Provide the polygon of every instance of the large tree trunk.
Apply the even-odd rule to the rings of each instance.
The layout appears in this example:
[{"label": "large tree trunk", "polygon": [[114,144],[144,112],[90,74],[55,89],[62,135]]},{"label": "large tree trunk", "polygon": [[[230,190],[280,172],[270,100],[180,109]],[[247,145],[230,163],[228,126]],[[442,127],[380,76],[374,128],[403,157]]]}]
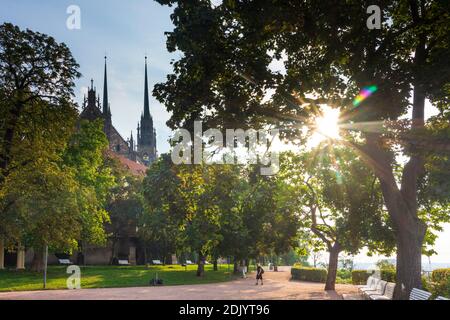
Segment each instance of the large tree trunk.
[{"label": "large tree trunk", "polygon": [[202,253],[200,252],[199,251],[198,261],[197,276],[199,277],[203,277],[204,275],[204,267],[205,259]]},{"label": "large tree trunk", "polygon": [[34,250],[34,254],[33,259],[31,265],[31,271],[38,272],[43,272],[44,268],[43,252],[43,248],[33,248]]},{"label": "large tree trunk", "polygon": [[214,271],[218,271],[218,259],[216,258],[214,258],[213,263],[213,269]]},{"label": "large tree trunk", "polygon": [[420,220],[412,229],[404,226],[399,230],[397,238],[397,260],[396,283],[396,287],[394,293],[394,298],[398,299],[407,300],[410,292],[413,288],[422,288],[421,275],[421,264],[422,246],[425,230],[425,226]]},{"label": "large tree trunk", "polygon": [[335,290],[335,285],[337,273],[338,265],[338,259],[340,250],[340,246],[337,242],[330,248],[329,253],[329,259],[327,276],[325,288],[326,291],[331,290]]}]

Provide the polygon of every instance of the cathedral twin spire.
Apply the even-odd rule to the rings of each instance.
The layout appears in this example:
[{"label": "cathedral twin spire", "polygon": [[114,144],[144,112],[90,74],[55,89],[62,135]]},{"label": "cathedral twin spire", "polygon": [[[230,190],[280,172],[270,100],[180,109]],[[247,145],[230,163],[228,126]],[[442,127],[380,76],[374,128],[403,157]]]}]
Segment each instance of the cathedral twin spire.
[{"label": "cathedral twin spire", "polygon": [[[142,158],[150,159],[143,162],[152,162],[156,157],[156,132],[153,125],[153,120],[150,113],[148,81],[147,60],[147,56],[145,56],[145,68],[144,91],[144,111],[139,124],[138,122],[137,145],[137,152],[142,154]],[[107,123],[105,127],[111,124],[111,112],[108,98],[107,65],[107,58],[105,55],[104,76],[103,101],[103,114]],[[132,132],[129,141],[131,151],[134,151],[135,147],[135,143]]]},{"label": "cathedral twin spire", "polygon": [[106,115],[109,113],[110,113],[109,106],[108,96],[107,77],[107,58],[105,55],[104,60],[105,58],[104,74],[104,78],[103,97],[103,114]]}]

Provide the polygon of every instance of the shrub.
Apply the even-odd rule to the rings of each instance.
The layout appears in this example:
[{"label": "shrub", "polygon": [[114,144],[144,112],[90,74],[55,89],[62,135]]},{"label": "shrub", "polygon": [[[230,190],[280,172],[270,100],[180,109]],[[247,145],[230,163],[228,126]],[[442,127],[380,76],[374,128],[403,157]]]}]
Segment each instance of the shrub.
[{"label": "shrub", "polygon": [[327,277],[327,270],[319,268],[306,267],[302,267],[296,266],[292,268],[291,269],[291,273],[292,279],[297,280],[309,281],[316,282],[325,282]]},{"label": "shrub", "polygon": [[352,272],[349,270],[344,269],[341,269],[337,270],[337,277],[341,278],[342,279],[351,279],[352,277]]},{"label": "shrub", "polygon": [[380,271],[380,275],[381,279],[388,282],[392,282],[395,283],[396,281],[396,270],[394,269],[388,268],[390,269],[381,269]]},{"label": "shrub", "polygon": [[369,271],[365,270],[353,270],[351,275],[352,279],[352,284],[357,285],[365,285],[367,282],[368,277],[372,274]]},{"label": "shrub", "polygon": [[439,269],[435,269],[432,273],[431,278],[433,282],[443,282],[450,278],[450,268],[443,268]]},{"label": "shrub", "polygon": [[432,282],[431,287],[431,291],[433,295],[433,297],[439,296],[450,297],[450,268],[445,268],[447,269],[437,269],[432,272],[431,279]]}]

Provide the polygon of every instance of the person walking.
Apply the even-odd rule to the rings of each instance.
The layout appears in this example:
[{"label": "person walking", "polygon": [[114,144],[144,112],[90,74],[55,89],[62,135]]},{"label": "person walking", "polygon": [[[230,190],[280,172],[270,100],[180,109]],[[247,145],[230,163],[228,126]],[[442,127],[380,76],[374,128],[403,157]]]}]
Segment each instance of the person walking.
[{"label": "person walking", "polygon": [[261,285],[263,285],[263,276],[264,270],[259,263],[257,266],[256,280],[256,284],[257,286],[260,279],[261,281]]}]

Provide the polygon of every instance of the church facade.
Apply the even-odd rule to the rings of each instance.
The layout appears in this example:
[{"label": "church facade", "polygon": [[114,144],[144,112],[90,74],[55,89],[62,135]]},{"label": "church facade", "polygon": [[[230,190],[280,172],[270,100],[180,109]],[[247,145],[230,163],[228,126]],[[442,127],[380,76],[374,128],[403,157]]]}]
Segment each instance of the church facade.
[{"label": "church facade", "polygon": [[154,127],[153,119],[150,113],[147,66],[147,57],[145,57],[144,95],[144,108],[137,126],[137,138],[135,141],[132,131],[129,139],[124,139],[112,123],[112,114],[109,100],[108,91],[107,62],[105,56],[103,96],[102,103],[100,101],[100,97],[97,93],[92,80],[87,94],[84,98],[80,119],[92,120],[103,119],[105,133],[109,142],[109,149],[111,153],[145,166],[149,166],[157,158],[156,131]]}]

